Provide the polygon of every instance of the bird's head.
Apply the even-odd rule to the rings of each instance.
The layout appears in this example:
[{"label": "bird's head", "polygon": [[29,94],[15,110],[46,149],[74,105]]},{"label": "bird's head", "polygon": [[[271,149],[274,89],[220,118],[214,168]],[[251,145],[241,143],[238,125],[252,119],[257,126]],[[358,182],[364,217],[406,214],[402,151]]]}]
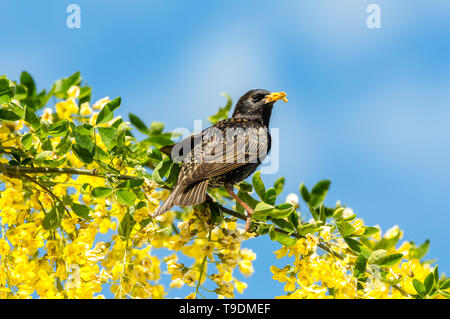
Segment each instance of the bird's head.
[{"label": "bird's head", "polygon": [[260,89],[255,90],[250,90],[240,98],[236,105],[235,109],[233,113],[233,117],[238,118],[246,118],[257,121],[261,121],[264,125],[268,126],[269,124],[272,108],[275,102],[279,100],[288,101],[285,92],[270,92],[266,90]]}]

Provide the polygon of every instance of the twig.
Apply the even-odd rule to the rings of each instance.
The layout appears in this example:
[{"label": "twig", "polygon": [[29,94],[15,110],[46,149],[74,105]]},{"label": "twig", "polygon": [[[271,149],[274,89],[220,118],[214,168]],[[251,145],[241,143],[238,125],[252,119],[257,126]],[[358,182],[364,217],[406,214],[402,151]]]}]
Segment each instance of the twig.
[{"label": "twig", "polygon": [[47,192],[52,198],[60,203],[68,214],[69,216],[73,216],[72,215],[62,200],[58,197],[48,188],[42,184],[31,177],[25,174],[21,174],[20,176],[22,176],[39,186]]},{"label": "twig", "polygon": [[[247,217],[242,214],[230,209],[223,206],[219,204],[219,208],[225,213],[229,215],[245,221]],[[334,251],[328,247],[324,244],[319,242],[318,247],[342,260],[345,258],[340,254]],[[305,236],[295,233],[291,233],[277,227],[274,227],[274,231],[280,233],[284,235],[291,236],[298,239],[303,238],[305,238]],[[210,200],[212,200],[211,197]]]},{"label": "twig", "polygon": [[[4,164],[0,164],[1,171],[3,172],[21,175],[22,174],[55,174],[82,175],[87,175],[95,177],[105,178],[108,174],[104,175],[99,173],[98,169],[94,169],[90,170],[86,169],[80,169],[65,167],[60,168],[42,167],[28,167],[16,166]],[[122,175],[113,175],[117,178],[123,180],[128,180],[140,178],[138,176]]]},{"label": "twig", "polygon": [[[199,290],[201,283],[202,278],[204,271],[205,264],[207,259],[207,254],[205,254],[205,255],[202,262],[200,272],[198,281],[195,293],[196,298],[197,298],[197,294],[199,294]],[[208,236],[208,239],[210,242],[211,238],[212,230],[210,228]]]}]

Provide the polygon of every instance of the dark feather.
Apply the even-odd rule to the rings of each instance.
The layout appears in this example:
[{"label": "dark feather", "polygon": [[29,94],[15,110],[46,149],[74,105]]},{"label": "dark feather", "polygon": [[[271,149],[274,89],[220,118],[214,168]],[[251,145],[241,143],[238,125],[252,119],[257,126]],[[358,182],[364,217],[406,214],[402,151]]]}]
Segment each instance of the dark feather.
[{"label": "dark feather", "polygon": [[203,180],[203,181],[190,185],[184,189],[184,191],[180,193],[174,200],[175,205],[183,206],[187,206],[196,205],[201,203],[205,201],[206,197],[206,192],[208,184],[208,180]]}]

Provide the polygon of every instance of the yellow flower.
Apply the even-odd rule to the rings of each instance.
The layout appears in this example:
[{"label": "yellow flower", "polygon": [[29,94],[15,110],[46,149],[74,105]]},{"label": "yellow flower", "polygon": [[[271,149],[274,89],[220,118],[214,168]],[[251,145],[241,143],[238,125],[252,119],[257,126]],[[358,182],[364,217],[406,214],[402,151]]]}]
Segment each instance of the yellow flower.
[{"label": "yellow flower", "polygon": [[52,123],[52,109],[47,107],[43,111],[43,115],[42,113],[41,119],[49,123]]},{"label": "yellow flower", "polygon": [[105,97],[95,102],[92,107],[93,107],[93,108],[98,110],[103,108],[105,104],[109,102],[109,97]]},{"label": "yellow flower", "polygon": [[80,87],[78,86],[72,86],[68,89],[67,93],[70,98],[78,98],[78,97],[80,93]]},{"label": "yellow flower", "polygon": [[78,218],[76,217],[72,218],[65,218],[61,221],[61,225],[63,228],[67,233],[71,233],[75,231],[76,229],[76,225],[75,225],[78,220]]},{"label": "yellow flower", "polygon": [[234,279],[234,284],[237,291],[241,294],[242,294],[245,289],[246,289],[248,285],[244,282],[239,281],[236,279]]},{"label": "yellow flower", "polygon": [[78,107],[76,103],[74,97],[73,99],[72,97],[67,100],[63,101],[60,102],[55,105],[57,114],[60,119],[68,119],[72,116],[71,115],[78,112]]},{"label": "yellow flower", "polygon": [[87,116],[91,114],[92,112],[92,110],[89,105],[89,102],[85,102],[80,105],[80,114],[84,116]]},{"label": "yellow flower", "polygon": [[5,239],[1,238],[0,239],[0,254],[1,256],[5,256],[9,254],[11,249],[8,243]]},{"label": "yellow flower", "polygon": [[185,299],[195,299],[196,298],[196,294],[194,292],[190,294],[185,297]]},{"label": "yellow flower", "polygon": [[184,281],[180,278],[174,278],[176,279],[172,280],[169,286],[171,288],[180,288],[184,285]]}]

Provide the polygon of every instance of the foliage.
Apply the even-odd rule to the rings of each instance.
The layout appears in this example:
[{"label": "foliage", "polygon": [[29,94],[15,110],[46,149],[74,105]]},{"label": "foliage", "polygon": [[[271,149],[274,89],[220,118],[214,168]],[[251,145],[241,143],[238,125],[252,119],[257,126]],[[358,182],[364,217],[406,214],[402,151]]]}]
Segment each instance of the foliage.
[{"label": "foliage", "polygon": [[[0,298],[102,298],[109,288],[116,298],[164,298],[170,290],[186,285],[193,288],[187,299],[202,296],[234,297],[235,291],[242,293],[247,284],[239,280],[238,271],[246,277],[251,275],[256,254],[241,245],[255,236],[266,236],[282,245],[275,253],[277,257],[294,256],[294,261],[283,268],[271,267],[274,280],[285,283],[286,298],[449,298],[450,281],[438,273],[438,269],[422,259],[428,250],[428,241],[418,247],[411,242],[398,243],[403,234],[396,226],[382,236],[379,228],[367,226],[349,209],[337,203],[334,208],[323,205],[331,182],[322,180],[309,191],[304,184],[299,187],[306,208],[300,212],[297,195],[291,193],[284,203],[277,203],[283,190],[284,178],[278,179],[272,187],[266,187],[257,171],[250,182],[238,184],[238,196],[255,211],[252,221],[253,233],[244,232],[238,220],[245,220],[245,210],[238,204],[231,210],[232,200],[223,189],[211,191],[212,200],[192,208],[177,208],[154,220],[151,215],[176,181],[180,167],[158,149],[171,144],[178,135],[164,131],[164,123],[154,122],[148,127],[137,115],[129,114],[130,123],[113,113],[121,106],[121,98],[103,98],[91,104],[91,88],[83,84],[80,72],[56,81],[50,90],[38,92],[34,79],[26,72],[22,72],[19,83],[0,76],[0,181]],[[227,104],[208,120],[213,123],[227,117],[232,104],[229,96]],[[131,124],[145,136],[140,142],[135,138]],[[172,282],[166,286],[162,284],[163,273],[169,273]],[[51,107],[46,107],[50,100],[57,102]],[[306,219],[306,210],[312,218]]]}]

